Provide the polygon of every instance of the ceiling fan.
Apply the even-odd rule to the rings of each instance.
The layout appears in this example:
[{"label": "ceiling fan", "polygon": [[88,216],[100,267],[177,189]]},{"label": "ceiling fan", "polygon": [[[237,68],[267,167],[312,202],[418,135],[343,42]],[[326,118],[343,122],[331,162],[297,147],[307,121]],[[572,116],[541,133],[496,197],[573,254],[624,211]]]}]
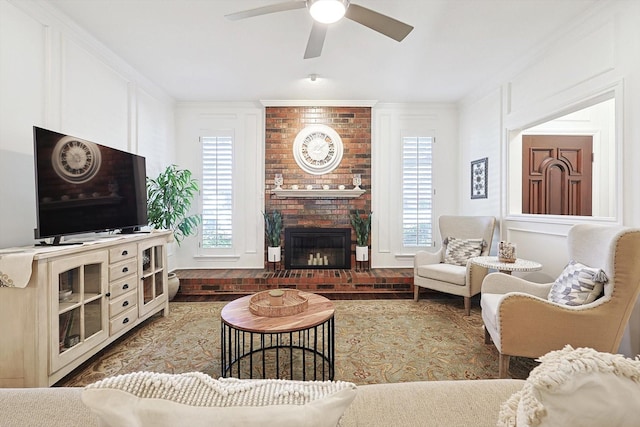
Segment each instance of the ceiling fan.
[{"label": "ceiling fan", "polygon": [[376,31],[397,41],[401,41],[413,30],[412,26],[380,13],[352,3],[348,0],[298,0],[279,3],[230,14],[225,17],[231,20],[238,20],[272,13],[307,8],[314,20],[305,52],[304,59],[319,57],[321,53],[329,24],[336,22],[344,17]]}]

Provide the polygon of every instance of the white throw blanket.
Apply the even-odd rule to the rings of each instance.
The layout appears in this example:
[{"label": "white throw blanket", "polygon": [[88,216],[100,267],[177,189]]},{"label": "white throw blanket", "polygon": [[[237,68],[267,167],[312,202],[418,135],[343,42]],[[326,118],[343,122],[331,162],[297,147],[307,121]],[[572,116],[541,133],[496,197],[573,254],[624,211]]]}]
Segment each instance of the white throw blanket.
[{"label": "white throw blanket", "polygon": [[32,265],[35,252],[24,250],[8,250],[4,251],[0,249],[0,287],[15,287],[22,288],[26,287],[30,279],[32,272]]}]

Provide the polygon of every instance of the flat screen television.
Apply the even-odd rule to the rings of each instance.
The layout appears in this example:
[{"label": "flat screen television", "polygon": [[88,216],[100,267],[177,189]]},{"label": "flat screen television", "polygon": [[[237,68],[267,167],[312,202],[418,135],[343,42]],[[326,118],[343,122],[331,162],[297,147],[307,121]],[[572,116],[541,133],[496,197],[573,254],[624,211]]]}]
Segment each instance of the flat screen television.
[{"label": "flat screen television", "polygon": [[84,233],[120,230],[124,232],[131,232],[147,224],[146,174],[145,158],[140,156],[67,135],[34,126],[34,148],[37,218],[36,239],[53,238],[52,244],[60,244],[62,236]]}]

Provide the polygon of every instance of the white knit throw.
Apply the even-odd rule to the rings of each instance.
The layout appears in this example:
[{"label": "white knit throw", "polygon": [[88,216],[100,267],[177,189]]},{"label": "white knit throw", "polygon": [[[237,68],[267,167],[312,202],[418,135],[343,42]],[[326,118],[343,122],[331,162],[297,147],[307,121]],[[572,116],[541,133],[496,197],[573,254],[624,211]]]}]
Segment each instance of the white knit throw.
[{"label": "white knit throw", "polygon": [[544,405],[535,396],[535,389],[556,390],[564,384],[571,381],[577,374],[602,373],[608,373],[627,378],[640,384],[640,358],[628,359],[622,355],[598,352],[590,348],[580,348],[574,349],[568,345],[561,350],[551,352],[539,358],[541,364],[532,370],[521,391],[514,394],[502,405],[497,425],[499,427],[513,427],[519,424],[516,416],[519,404],[523,406],[527,419],[522,421],[527,425],[535,426],[540,424],[547,414]]},{"label": "white knit throw", "polygon": [[283,405],[303,405],[345,389],[357,387],[352,383],[340,381],[294,381],[274,379],[244,380],[229,378],[214,379],[209,376],[199,372],[180,374],[170,374],[146,372],[137,372],[108,378],[86,386],[87,389],[96,388],[118,389],[142,398],[153,398],[169,400],[191,406],[213,406],[217,407]]}]

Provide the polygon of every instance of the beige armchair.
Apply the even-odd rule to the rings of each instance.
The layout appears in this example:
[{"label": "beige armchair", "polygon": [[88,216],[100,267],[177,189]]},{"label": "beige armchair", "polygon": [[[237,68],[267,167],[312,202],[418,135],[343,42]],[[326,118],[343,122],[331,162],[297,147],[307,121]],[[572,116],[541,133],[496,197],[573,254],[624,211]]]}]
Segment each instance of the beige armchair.
[{"label": "beige armchair", "polygon": [[[488,272],[486,268],[468,262],[465,266],[444,263],[447,246],[444,242],[442,246],[437,252],[418,251],[414,258],[414,300],[418,302],[420,288],[425,288],[460,296],[464,297],[464,307],[466,316],[470,315],[471,297],[480,293],[482,281]],[[480,255],[485,256],[489,254],[495,226],[495,217],[489,216],[440,216],[439,221],[440,236],[444,240],[452,237],[460,239],[483,239],[485,243]]]},{"label": "beige armchair", "polygon": [[547,298],[553,283],[541,284],[530,282],[520,278],[500,273],[491,273],[483,280],[481,302],[485,334],[485,341],[488,345],[492,340],[499,352],[499,378],[507,378],[510,356],[517,356],[533,358],[539,357],[553,350],[559,350],[568,344],[574,347],[589,347],[601,352],[616,353],[640,290],[640,229],[586,224],[572,226],[568,234],[569,258],[590,267],[602,269],[608,277],[603,296],[590,303],[578,306],[569,306],[551,302]]}]

